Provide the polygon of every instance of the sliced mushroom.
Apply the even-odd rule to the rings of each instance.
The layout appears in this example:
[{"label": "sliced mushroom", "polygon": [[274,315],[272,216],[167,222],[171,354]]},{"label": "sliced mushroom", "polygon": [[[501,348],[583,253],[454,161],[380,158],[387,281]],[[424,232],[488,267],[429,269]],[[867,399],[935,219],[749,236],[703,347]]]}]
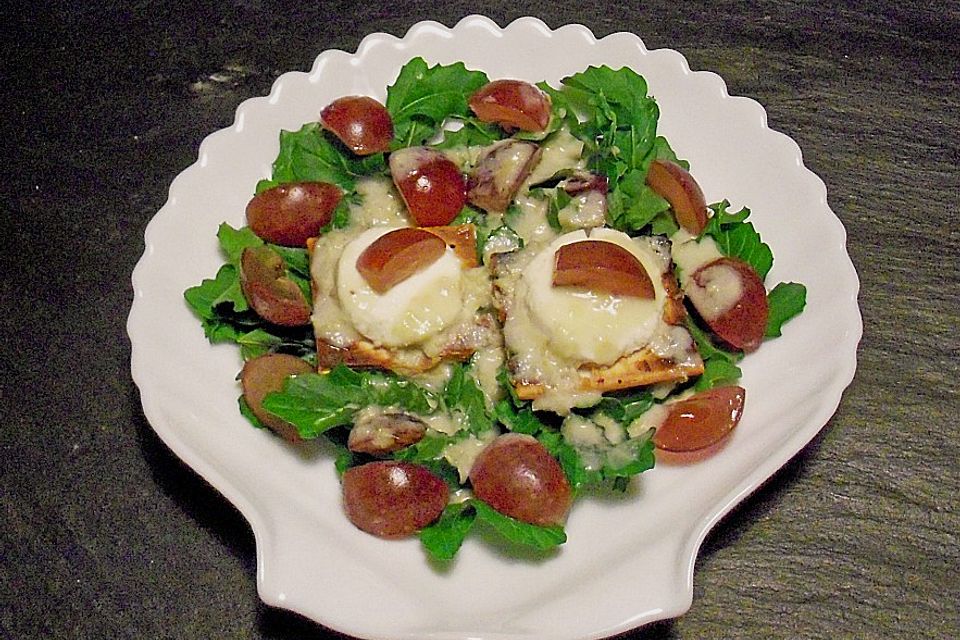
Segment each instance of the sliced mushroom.
[{"label": "sliced mushroom", "polygon": [[538,161],[541,153],[540,147],[535,143],[527,141],[508,139],[489,148],[469,175],[467,198],[470,203],[485,210],[500,212],[505,211],[517,193],[524,181]]},{"label": "sliced mushroom", "polygon": [[378,409],[360,412],[356,417],[348,437],[348,448],[354,452],[375,455],[385,455],[418,442],[423,438],[427,426],[422,420],[415,416],[401,412],[383,411]]}]

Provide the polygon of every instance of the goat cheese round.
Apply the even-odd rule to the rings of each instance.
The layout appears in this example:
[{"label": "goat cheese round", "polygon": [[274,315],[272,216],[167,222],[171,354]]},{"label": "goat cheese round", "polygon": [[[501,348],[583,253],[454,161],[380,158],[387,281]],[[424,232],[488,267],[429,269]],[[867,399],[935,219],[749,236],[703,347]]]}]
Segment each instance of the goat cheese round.
[{"label": "goat cheese round", "polygon": [[[578,230],[558,237],[538,254],[522,272],[529,293],[526,302],[534,321],[548,339],[549,347],[560,356],[578,363],[611,364],[623,356],[646,346],[654,336],[662,315],[666,296],[661,277],[667,267],[663,256],[650,243],[613,229],[597,228],[589,232]],[[552,281],[556,251],[562,246],[587,239],[608,241],[625,248],[636,257],[649,275],[654,285],[655,296],[652,300],[594,292],[582,288],[553,286]]]},{"label": "goat cheese round", "polygon": [[375,227],[362,233],[344,248],[337,265],[337,295],[341,306],[358,332],[379,346],[398,348],[418,344],[442,331],[451,324],[461,310],[462,304],[461,261],[449,246],[442,257],[423,270],[400,282],[383,294],[376,293],[357,270],[356,265],[360,254],[375,240],[398,227]]}]

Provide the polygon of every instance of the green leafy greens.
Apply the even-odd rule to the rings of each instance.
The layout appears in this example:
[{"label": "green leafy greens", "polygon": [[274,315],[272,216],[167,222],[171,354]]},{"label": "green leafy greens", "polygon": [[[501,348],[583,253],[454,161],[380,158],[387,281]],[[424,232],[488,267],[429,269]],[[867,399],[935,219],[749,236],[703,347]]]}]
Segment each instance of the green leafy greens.
[{"label": "green leafy greens", "polygon": [[358,371],[339,364],[327,373],[313,373],[297,375],[288,379],[282,391],[267,394],[263,402],[264,409],[294,425],[302,438],[312,439],[335,427],[350,424],[357,411],[367,406],[398,407],[413,413],[424,415],[432,413],[440,402],[434,394],[405,378],[389,373],[369,371]]},{"label": "green leafy greens", "polygon": [[[468,100],[471,94],[488,82],[488,76],[482,72],[468,70],[463,63],[430,66],[420,57],[411,60],[402,68],[394,84],[388,87],[386,106],[392,117],[394,128],[394,149],[422,145],[434,135],[448,118],[468,118],[470,114]],[[474,123],[470,128],[478,128]]]},{"label": "green leafy greens", "polygon": [[[289,353],[310,359],[314,358],[315,346],[313,334],[309,328],[286,329],[267,324],[251,310],[240,286],[240,258],[245,248],[261,246],[265,243],[247,228],[235,229],[224,222],[219,228],[217,236],[223,253],[227,259],[213,279],[205,279],[198,285],[185,290],[184,297],[189,306],[200,318],[205,335],[212,343],[231,342],[239,344],[244,360],[271,352]],[[287,269],[287,276],[309,295],[309,277],[305,250],[287,248],[270,245],[283,259]]]},{"label": "green leafy greens", "polygon": [[593,67],[562,80],[562,91],[550,91],[555,107],[561,111],[572,133],[597,152],[591,156],[590,169],[607,176],[609,185],[607,204],[609,224],[622,231],[638,232],[669,209],[669,203],[653,191],[645,182],[647,170],[654,159],[663,158],[679,161],[667,141],[656,133],[659,109],[654,99],[647,95],[647,84],[643,77],[628,68],[614,69],[602,66]]},{"label": "green leafy greens", "polygon": [[515,544],[532,548],[539,551],[548,551],[565,542],[567,536],[560,525],[544,526],[530,524],[500,513],[484,502],[477,499],[470,499],[463,502],[448,505],[437,521],[420,531],[421,543],[430,556],[440,561],[448,561],[454,558],[465,538],[478,521],[483,522],[504,539]]}]

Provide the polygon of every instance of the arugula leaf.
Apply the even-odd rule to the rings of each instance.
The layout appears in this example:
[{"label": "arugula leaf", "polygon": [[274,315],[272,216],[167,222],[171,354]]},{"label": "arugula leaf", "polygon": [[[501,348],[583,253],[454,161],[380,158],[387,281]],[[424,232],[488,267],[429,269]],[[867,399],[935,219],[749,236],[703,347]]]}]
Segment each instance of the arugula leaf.
[{"label": "arugula leaf", "polygon": [[429,556],[440,561],[449,561],[455,557],[467,535],[475,522],[477,513],[471,501],[447,505],[437,521],[421,530],[419,534],[420,541]]},{"label": "arugula leaf", "polygon": [[675,152],[672,148],[667,140],[662,136],[657,136],[654,142],[654,150],[653,154],[655,159],[667,160],[679,165],[684,169],[689,170],[690,163],[685,160],[678,158]]},{"label": "arugula leaf", "polygon": [[679,226],[676,221],[675,217],[667,210],[656,215],[651,221],[651,233],[655,235],[660,235],[671,236],[679,230]]},{"label": "arugula leaf", "polygon": [[417,464],[425,467],[442,479],[454,490],[460,488],[460,479],[458,469],[442,456],[444,451],[449,444],[467,437],[467,432],[462,431],[453,436],[429,431],[420,441],[397,451],[392,454],[393,459]]},{"label": "arugula leaf", "polygon": [[431,461],[439,459],[447,445],[456,440],[456,438],[437,432],[428,431],[421,440],[394,453],[393,459],[422,464]]},{"label": "arugula leaf", "polygon": [[455,130],[444,130],[442,139],[432,146],[439,149],[444,149],[456,147],[485,146],[503,138],[503,133],[496,124],[484,123],[474,118],[462,118],[463,127]]},{"label": "arugula leaf", "polygon": [[704,364],[704,372],[697,380],[694,386],[695,390],[700,391],[704,391],[719,386],[735,382],[742,377],[742,372],[740,368],[727,359],[715,357],[705,359]]},{"label": "arugula leaf", "polygon": [[546,218],[548,223],[553,230],[558,232],[562,232],[562,226],[559,219],[559,213],[570,204],[572,198],[564,189],[556,189],[552,197],[548,196],[549,200],[548,208],[546,214]]},{"label": "arugula leaf", "polygon": [[238,313],[248,310],[249,306],[241,290],[239,279],[239,269],[240,257],[244,248],[263,245],[263,241],[246,227],[235,229],[223,222],[218,229],[217,235],[221,249],[229,261],[219,269],[214,279],[205,279],[198,285],[187,289],[184,293],[187,302],[202,319],[212,320],[218,317],[218,308],[225,305]]},{"label": "arugula leaf", "polygon": [[[655,220],[658,215],[669,210],[670,206],[669,202],[654,192],[645,182],[646,172],[639,170],[630,170],[623,177],[615,189],[608,194],[607,202],[608,206],[608,216],[611,226],[623,231],[635,231],[641,229]],[[671,221],[674,216],[668,216]]]},{"label": "arugula leaf", "polygon": [[647,391],[636,391],[625,394],[612,394],[604,396],[596,408],[623,425],[628,425],[652,407],[654,403],[653,395]]},{"label": "arugula leaf", "polygon": [[463,502],[451,504],[446,507],[437,521],[421,530],[419,536],[422,546],[431,558],[444,562],[452,560],[456,555],[465,539],[477,521],[484,522],[510,543],[531,547],[540,551],[546,551],[554,548],[566,541],[566,535],[561,525],[541,526],[527,523],[503,514],[481,500],[475,498]]},{"label": "arugula leaf", "polygon": [[394,84],[387,88],[386,108],[390,112],[394,127],[393,149],[421,145],[434,135],[445,119],[449,117],[466,118],[470,116],[468,101],[471,94],[489,81],[484,72],[468,70],[462,62],[449,65],[436,65],[430,68],[423,58],[415,57],[403,66]]},{"label": "arugula leaf", "polygon": [[496,511],[493,507],[478,499],[473,499],[470,504],[476,512],[478,518],[488,524],[502,536],[510,542],[533,547],[539,550],[549,550],[565,542],[567,537],[561,525],[542,526],[526,523]]},{"label": "arugula leaf", "polygon": [[218,316],[217,308],[225,304],[231,306],[232,310],[239,312],[246,311],[249,307],[240,287],[237,269],[233,264],[224,264],[218,271],[214,279],[204,279],[201,284],[189,288],[184,292],[184,296],[189,306],[204,320],[213,320]]},{"label": "arugula leaf", "polygon": [[685,320],[685,326],[693,337],[704,363],[704,372],[697,380],[694,387],[697,391],[703,391],[720,385],[735,382],[743,375],[736,363],[744,357],[743,351],[727,351],[716,346],[708,335],[689,315]]},{"label": "arugula leaf", "polygon": [[773,264],[773,255],[770,247],[761,240],[752,223],[746,221],[751,211],[745,207],[735,213],[728,213],[729,201],[725,200],[708,206],[713,212],[701,236],[708,235],[713,238],[724,255],[740,258],[752,266],[763,281]]},{"label": "arugula leaf", "polygon": [[647,85],[642,76],[627,68],[615,70],[604,66],[589,68],[585,71],[563,79],[563,99],[584,120],[569,124],[573,133],[597,150],[591,157],[591,169],[608,176],[608,222],[612,227],[627,232],[640,231],[669,209],[669,203],[646,185],[646,174],[651,162],[660,157],[676,160],[676,155],[663,137],[655,134],[660,111],[654,99],[647,95]]},{"label": "arugula leaf", "polygon": [[602,473],[604,480],[615,481],[615,486],[622,490],[626,488],[625,483],[616,481],[627,480],[631,477],[653,468],[655,464],[654,445],[652,438],[655,429],[650,429],[647,433],[641,436],[628,439],[616,445],[605,455]]},{"label": "arugula leaf", "polygon": [[651,104],[655,106],[653,99],[647,96],[647,85],[645,79],[634,71],[625,67],[615,70],[604,65],[599,67],[589,67],[585,70],[562,80],[569,103],[576,109],[580,110],[580,115],[588,120],[598,121],[603,124],[636,123],[646,124]]},{"label": "arugula leaf", "polygon": [[303,125],[298,131],[280,131],[280,151],[273,165],[272,180],[258,182],[257,193],[279,184],[301,181],[322,181],[337,185],[348,192],[353,191],[358,177],[385,171],[386,167],[384,155],[380,153],[362,157],[353,155],[338,142],[331,139],[317,121]]},{"label": "arugula leaf", "polygon": [[544,424],[537,417],[533,410],[528,407],[523,407],[518,410],[513,404],[510,399],[505,398],[496,404],[495,411],[496,418],[512,432],[534,435],[538,433],[544,428]]},{"label": "arugula leaf", "polygon": [[570,485],[576,491],[585,486],[602,482],[601,472],[587,469],[578,451],[571,445],[564,440],[559,432],[552,430],[543,430],[535,436],[559,462]]},{"label": "arugula leaf", "polygon": [[479,385],[473,377],[467,373],[467,369],[463,364],[457,363],[453,366],[450,378],[445,387],[443,394],[444,403],[448,410],[460,411],[466,416],[470,432],[478,435],[492,428],[493,422],[487,411],[485,397]]},{"label": "arugula leaf", "polygon": [[415,414],[427,414],[433,412],[438,404],[438,400],[433,393],[404,378],[391,374],[378,372],[356,371],[344,365],[338,365],[325,374],[310,373],[293,376],[287,380],[282,391],[269,393],[262,403],[266,410],[294,425],[304,439],[314,438],[334,427],[349,424],[358,410],[367,406],[396,406]]},{"label": "arugula leaf", "polygon": [[767,297],[769,310],[767,324],[764,337],[780,337],[782,325],[802,312],[806,303],[806,287],[798,283],[789,282],[777,284]]},{"label": "arugula leaf", "polygon": [[221,248],[230,263],[239,266],[241,255],[244,249],[251,247],[257,247],[265,244],[263,240],[254,234],[252,230],[246,226],[235,229],[226,223],[221,223],[218,228],[217,237]]}]

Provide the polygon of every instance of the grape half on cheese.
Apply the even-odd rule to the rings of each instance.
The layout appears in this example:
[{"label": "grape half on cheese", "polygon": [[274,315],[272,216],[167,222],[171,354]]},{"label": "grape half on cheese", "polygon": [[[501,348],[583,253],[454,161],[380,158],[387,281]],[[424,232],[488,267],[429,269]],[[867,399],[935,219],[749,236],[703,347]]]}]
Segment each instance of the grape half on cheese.
[{"label": "grape half on cheese", "polygon": [[377,345],[388,347],[405,347],[419,343],[441,331],[452,323],[462,306],[462,263],[451,248],[447,248],[441,257],[421,271],[404,280],[382,294],[376,292],[358,271],[357,260],[368,246],[394,229],[378,227],[365,231],[346,246],[338,262],[337,279],[337,293],[340,303],[357,331]]}]

